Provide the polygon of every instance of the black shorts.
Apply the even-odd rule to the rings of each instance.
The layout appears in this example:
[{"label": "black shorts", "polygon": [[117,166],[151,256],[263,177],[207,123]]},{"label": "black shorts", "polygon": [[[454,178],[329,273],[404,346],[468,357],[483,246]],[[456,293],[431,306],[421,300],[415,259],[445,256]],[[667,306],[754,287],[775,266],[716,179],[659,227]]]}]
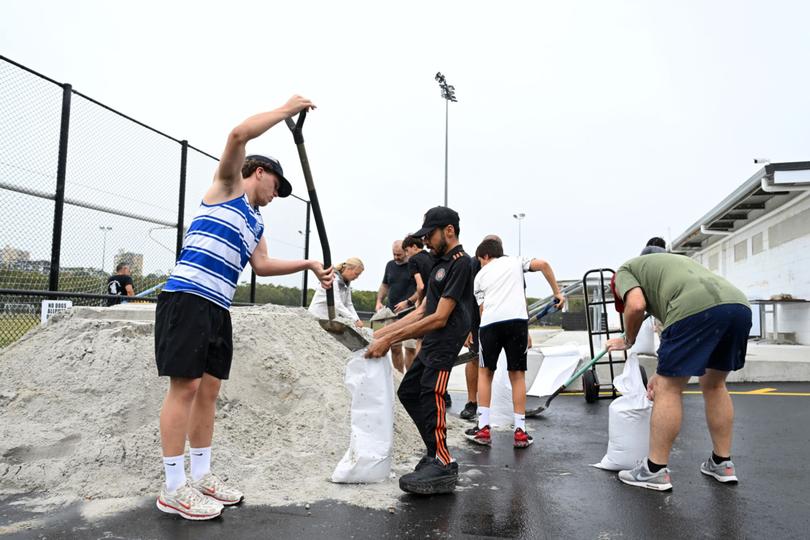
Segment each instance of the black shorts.
[{"label": "black shorts", "polygon": [[479,333],[480,347],[479,366],[495,371],[501,351],[505,350],[508,371],[526,371],[527,367],[528,333],[528,320],[511,320],[490,324],[480,328]]},{"label": "black shorts", "polygon": [[155,355],[159,376],[191,378],[199,378],[207,373],[219,379],[228,379],[233,353],[231,318],[229,311],[200,296],[181,292],[162,292],[158,297],[155,324]]}]

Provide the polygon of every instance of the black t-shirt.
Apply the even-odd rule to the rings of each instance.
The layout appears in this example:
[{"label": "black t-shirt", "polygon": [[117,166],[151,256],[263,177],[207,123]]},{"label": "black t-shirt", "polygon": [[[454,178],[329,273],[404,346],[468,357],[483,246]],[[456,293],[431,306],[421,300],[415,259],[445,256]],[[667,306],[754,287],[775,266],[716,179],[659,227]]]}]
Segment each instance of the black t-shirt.
[{"label": "black t-shirt", "polygon": [[416,287],[415,282],[410,273],[407,263],[399,265],[393,259],[387,263],[382,283],[388,285],[387,305],[392,311],[397,304],[411,296],[414,292]]},{"label": "black t-shirt", "polygon": [[[133,286],[133,281],[131,277],[127,275],[113,275],[108,278],[106,294],[122,296],[127,296],[126,286],[128,285]],[[111,306],[116,304],[120,304],[121,301],[117,299],[108,299],[106,305]]]},{"label": "black t-shirt", "polygon": [[425,294],[429,281],[431,272],[437,261],[428,251],[421,251],[408,259],[408,263],[410,275],[413,276],[419,274],[425,287]]},{"label": "black t-shirt", "polygon": [[473,294],[472,289],[471,268],[472,260],[463,250],[462,246],[458,245],[437,260],[430,277],[426,297],[425,316],[435,313],[440,299],[444,297],[455,299],[456,304],[446,324],[443,328],[432,331],[424,336],[421,352],[424,363],[429,366],[440,369],[450,369],[462,347],[470,329],[471,321],[469,310],[469,297]]}]

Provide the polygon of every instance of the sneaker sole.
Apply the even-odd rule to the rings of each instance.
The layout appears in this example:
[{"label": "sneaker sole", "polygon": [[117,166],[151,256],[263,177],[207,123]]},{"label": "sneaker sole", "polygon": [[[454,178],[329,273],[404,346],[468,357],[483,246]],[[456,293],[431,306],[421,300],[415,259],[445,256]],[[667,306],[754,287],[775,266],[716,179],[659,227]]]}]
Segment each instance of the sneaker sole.
[{"label": "sneaker sole", "polygon": [[467,435],[465,433],[465,438],[470,441],[476,444],[484,446],[491,446],[491,439],[485,441],[478,439],[473,436]]},{"label": "sneaker sole", "polygon": [[737,483],[738,479],[736,475],[730,476],[722,476],[705,469],[701,466],[700,472],[708,476],[712,477],[718,481],[722,483]]},{"label": "sneaker sole", "polygon": [[172,506],[167,503],[162,501],[158,498],[156,502],[156,505],[159,510],[165,513],[172,514],[176,514],[187,520],[193,520],[197,521],[214,519],[221,516],[221,511],[215,514],[193,514],[181,509]]},{"label": "sneaker sole", "polygon": [[203,495],[223,505],[228,506],[238,505],[244,501],[244,495],[237,500],[230,500],[222,499],[212,494],[202,492]]},{"label": "sneaker sole", "polygon": [[625,484],[633,486],[638,487],[659,491],[667,491],[672,489],[672,483],[664,484],[655,484],[644,482],[626,480],[620,477],[619,476],[619,480]]},{"label": "sneaker sole", "polygon": [[457,477],[445,479],[439,481],[429,482],[418,482],[412,483],[399,481],[399,485],[401,490],[409,493],[421,495],[448,494],[454,492],[457,480]]},{"label": "sneaker sole", "polygon": [[462,419],[466,421],[472,421],[477,420],[476,414],[469,415],[465,415],[462,413],[458,416]]},{"label": "sneaker sole", "polygon": [[521,443],[515,442],[514,444],[514,448],[522,449],[527,448],[532,445],[534,441],[530,440],[526,442],[519,442]]}]

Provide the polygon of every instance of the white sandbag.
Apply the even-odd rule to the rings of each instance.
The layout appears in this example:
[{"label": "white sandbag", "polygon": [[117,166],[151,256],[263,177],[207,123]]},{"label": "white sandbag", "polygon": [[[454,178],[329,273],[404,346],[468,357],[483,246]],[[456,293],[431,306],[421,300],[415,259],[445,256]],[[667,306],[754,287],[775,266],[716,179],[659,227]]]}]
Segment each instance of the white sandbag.
[{"label": "white sandbag", "polygon": [[497,368],[493,378],[490,407],[490,425],[493,427],[507,427],[512,425],[514,421],[514,411],[512,399],[512,389],[508,374],[506,354],[502,350],[498,359]]},{"label": "white sandbag", "polygon": [[548,396],[552,394],[573,374],[582,358],[580,348],[575,342],[560,346],[542,347],[543,359],[539,372],[530,386],[527,395],[538,397]]},{"label": "white sandbag", "polygon": [[365,348],[352,354],[346,366],[344,381],[352,397],[351,408],[351,431],[349,448],[333,472],[331,481],[338,483],[369,483],[385,481],[389,476],[392,462],[394,433],[393,427],[394,409],[394,391],[392,367],[390,354],[378,359],[365,359]]},{"label": "white sandbag", "polygon": [[646,398],[646,389],[642,380],[637,353],[631,351],[622,373],[614,379],[613,384],[622,395],[611,403],[609,410],[609,439],[607,452],[601,462],[592,466],[612,471],[628,469],[633,467],[648,454],[650,421],[652,402]]},{"label": "white sandbag", "polygon": [[634,344],[630,351],[637,354],[652,355],[656,354],[655,340],[654,319],[653,317],[647,317],[643,322],[640,328]]}]

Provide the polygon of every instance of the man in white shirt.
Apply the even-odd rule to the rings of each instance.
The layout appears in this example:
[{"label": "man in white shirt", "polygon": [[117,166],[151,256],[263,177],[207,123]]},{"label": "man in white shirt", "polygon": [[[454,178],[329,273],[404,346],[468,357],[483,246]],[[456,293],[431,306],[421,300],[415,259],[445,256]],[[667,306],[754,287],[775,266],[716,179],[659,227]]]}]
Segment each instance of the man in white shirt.
[{"label": "man in white shirt", "polygon": [[525,292],[524,272],[542,272],[556,297],[558,309],[563,307],[565,299],[561,293],[552,269],[548,262],[539,259],[504,256],[502,243],[486,238],[476,249],[476,258],[481,262],[481,269],[474,281],[474,293],[481,312],[481,319],[479,335],[480,347],[478,382],[478,426],[465,431],[465,436],[474,443],[485,445],[491,445],[490,412],[491,389],[493,377],[501,350],[505,351],[509,376],[511,382],[514,416],[514,447],[525,448],[532,444],[533,438],[526,433],[525,422],[526,389],[525,374],[527,365],[528,315]]}]

